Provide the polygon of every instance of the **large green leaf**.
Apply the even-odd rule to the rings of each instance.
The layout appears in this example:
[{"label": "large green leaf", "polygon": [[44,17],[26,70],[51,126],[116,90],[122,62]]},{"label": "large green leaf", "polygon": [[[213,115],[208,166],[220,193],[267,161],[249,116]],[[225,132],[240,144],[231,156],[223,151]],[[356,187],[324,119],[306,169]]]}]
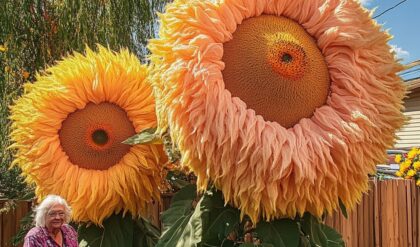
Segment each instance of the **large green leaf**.
[{"label": "large green leaf", "polygon": [[345,244],[342,238],[341,234],[340,234],[332,228],[324,224],[323,223],[321,227],[324,233],[327,238],[327,246],[330,247],[344,247],[345,245]]},{"label": "large green leaf", "polygon": [[135,222],[134,226],[133,247],[154,247],[158,241],[160,234],[160,230],[148,221],[142,218],[141,218]]},{"label": "large green leaf", "polygon": [[117,215],[113,215],[106,219],[103,223],[103,228],[93,224],[88,225],[86,224],[80,224],[78,230],[79,242],[88,244],[84,246],[97,247],[106,247],[129,246],[133,246],[133,230],[134,222],[128,214],[124,218],[121,213]]},{"label": "large green leaf", "polygon": [[277,247],[298,247],[300,237],[300,233],[298,224],[296,220],[286,219],[282,219],[269,222],[259,222],[255,230],[259,239],[261,240],[263,244],[270,244]]},{"label": "large green leaf", "polygon": [[215,245],[219,246],[226,238],[240,223],[240,214],[239,210],[228,205],[225,205],[222,193],[219,191],[207,191],[202,200],[200,204],[201,212],[202,212],[200,216],[202,221],[203,228],[204,230],[202,240],[207,245]]},{"label": "large green leaf", "polygon": [[344,242],[340,234],[333,229],[322,223],[315,217],[308,213],[306,213],[303,218],[301,224],[302,222],[302,229],[304,233],[310,240],[311,246],[332,247],[338,247],[345,246]]},{"label": "large green leaf", "polygon": [[106,219],[103,223],[103,228],[93,224],[80,224],[78,230],[79,240],[80,246],[101,247],[117,247],[121,246],[128,247],[151,247],[155,245],[159,236],[159,230],[147,221],[143,219],[133,220],[130,214],[123,216],[121,213],[116,215],[115,214]]},{"label": "large green leaf", "polygon": [[310,214],[306,213],[303,218],[302,227],[302,229],[306,236],[308,236],[311,244],[311,246],[319,246],[326,247],[327,245],[327,239],[321,228],[321,224],[319,220]]},{"label": "large green leaf", "polygon": [[184,187],[174,195],[171,205],[169,209],[162,213],[163,229],[163,233],[156,246],[156,247],[171,246],[176,246],[179,238],[181,237],[185,227],[189,220],[193,212],[193,208],[192,204],[196,196],[196,186],[191,184]]},{"label": "large green leaf", "polygon": [[[186,196],[192,193],[186,190],[187,186],[177,193],[172,205],[170,209],[163,213],[164,226],[170,228],[166,228],[157,246],[173,246],[180,247],[187,246],[191,247],[196,246],[229,246],[230,242],[226,241],[226,237],[239,223],[239,211],[229,206],[225,206],[221,192],[213,191],[212,190],[206,191],[193,210],[191,206],[193,199]],[[171,214],[177,215],[175,217]]]},{"label": "large green leaf", "polygon": [[194,211],[184,230],[183,235],[178,242],[176,246],[221,246],[229,233],[233,231],[235,227],[239,225],[240,221],[240,214],[238,210],[224,204],[223,196],[220,191],[210,190],[205,192]]}]

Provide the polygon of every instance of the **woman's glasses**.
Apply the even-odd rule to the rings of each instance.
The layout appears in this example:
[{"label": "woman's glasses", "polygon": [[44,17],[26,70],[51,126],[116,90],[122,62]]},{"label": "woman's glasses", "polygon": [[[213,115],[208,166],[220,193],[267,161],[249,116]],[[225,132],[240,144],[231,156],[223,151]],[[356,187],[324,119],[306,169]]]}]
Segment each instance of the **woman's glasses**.
[{"label": "woman's glasses", "polygon": [[48,216],[52,218],[56,217],[57,215],[61,218],[63,218],[65,216],[65,212],[61,211],[50,211],[49,213],[48,211]]}]

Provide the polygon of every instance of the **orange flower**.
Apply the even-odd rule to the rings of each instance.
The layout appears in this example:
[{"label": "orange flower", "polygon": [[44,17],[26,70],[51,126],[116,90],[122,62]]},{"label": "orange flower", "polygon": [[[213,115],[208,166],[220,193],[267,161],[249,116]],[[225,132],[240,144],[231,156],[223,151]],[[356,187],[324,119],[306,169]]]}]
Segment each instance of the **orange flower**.
[{"label": "orange flower", "polygon": [[29,72],[24,70],[22,73],[22,75],[24,79],[28,79],[30,75],[30,73]]},{"label": "orange flower", "polygon": [[86,55],[75,53],[47,70],[44,74],[37,76],[37,81],[33,84],[29,83],[25,85],[25,94],[12,105],[11,119],[13,120],[11,138],[17,151],[14,163],[20,167],[28,182],[36,184],[36,194],[40,200],[48,194],[57,194],[69,201],[73,210],[72,218],[76,221],[90,221],[99,224],[114,212],[130,212],[133,216],[146,215],[149,203],[160,198],[159,186],[161,182],[161,173],[159,146],[151,145],[141,145],[131,146],[120,143],[141,130],[156,126],[156,120],[154,100],[150,86],[145,81],[147,71],[146,67],[141,65],[137,58],[126,50],[114,53],[100,46],[97,53],[87,49]]},{"label": "orange flower", "polygon": [[162,133],[169,129],[173,140],[182,154],[181,165],[190,168],[197,176],[199,189],[204,190],[210,180],[222,191],[227,202],[232,203],[256,222],[262,217],[266,219],[288,216],[292,217],[308,212],[318,216],[336,209],[341,198],[346,207],[352,207],[368,188],[368,174],[375,173],[375,165],[386,159],[385,150],[393,146],[395,130],[402,126],[404,119],[401,112],[404,87],[400,78],[395,74],[403,68],[395,60],[387,43],[390,37],[371,19],[370,14],[355,1],[297,0],[272,1],[268,0],[225,0],[221,1],[177,0],[168,6],[161,18],[160,38],[150,41],[152,68],[151,78],[157,100],[158,130]]}]

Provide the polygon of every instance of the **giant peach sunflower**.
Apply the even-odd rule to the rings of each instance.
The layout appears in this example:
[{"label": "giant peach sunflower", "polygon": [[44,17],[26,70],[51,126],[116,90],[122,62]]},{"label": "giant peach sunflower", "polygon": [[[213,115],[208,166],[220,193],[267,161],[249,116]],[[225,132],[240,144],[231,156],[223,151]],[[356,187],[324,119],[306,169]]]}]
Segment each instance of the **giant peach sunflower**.
[{"label": "giant peach sunflower", "polygon": [[294,217],[307,211],[316,216],[335,210],[340,200],[350,209],[368,188],[368,174],[375,173],[375,164],[385,159],[385,150],[393,145],[395,130],[403,125],[402,102],[405,88],[397,74],[403,67],[396,62],[387,42],[390,38],[372,18],[371,14],[355,0],[255,0],[193,1],[175,0],[162,15],[159,39],[152,40],[149,46],[153,65],[151,76],[156,98],[159,134],[169,130],[174,144],[182,154],[181,163],[197,175],[199,188],[204,190],[210,181],[223,192],[226,201],[236,206],[255,222],[262,218]]},{"label": "giant peach sunflower", "polygon": [[38,75],[35,83],[25,85],[25,92],[11,108],[12,129],[11,138],[15,143],[11,146],[17,149],[14,163],[20,167],[28,182],[36,184],[36,194],[40,200],[48,194],[57,194],[67,199],[73,210],[73,219],[77,221],[91,221],[100,225],[104,219],[115,212],[129,212],[134,216],[145,215],[150,202],[159,199],[160,169],[159,163],[160,153],[156,145],[141,145],[131,146],[120,143],[137,132],[156,125],[155,105],[151,88],[145,81],[147,68],[141,65],[137,58],[126,50],[116,53],[99,46],[98,53],[88,49],[85,55],[77,53],[64,59],[48,69],[42,75]]}]

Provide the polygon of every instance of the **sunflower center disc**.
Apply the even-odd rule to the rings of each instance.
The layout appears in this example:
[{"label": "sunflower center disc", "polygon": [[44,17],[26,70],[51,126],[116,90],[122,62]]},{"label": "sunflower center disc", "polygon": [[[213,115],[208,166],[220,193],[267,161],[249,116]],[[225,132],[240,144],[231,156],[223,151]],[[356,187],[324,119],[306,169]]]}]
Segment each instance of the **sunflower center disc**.
[{"label": "sunflower center disc", "polygon": [[100,130],[95,130],[92,135],[92,140],[98,145],[104,145],[108,142],[109,138],[107,132],[104,130],[98,129]]},{"label": "sunflower center disc", "polygon": [[250,18],[241,23],[234,33],[231,41],[224,43],[224,49],[223,62],[225,62],[225,68],[222,72],[226,89],[230,91],[232,95],[238,97],[247,104],[248,109],[252,109],[267,121],[274,121],[286,128],[292,127],[302,119],[311,117],[316,109],[325,104],[329,92],[330,82],[328,69],[323,56],[313,38],[297,23],[287,18],[268,15],[263,15],[258,17]]},{"label": "sunflower center disc", "polygon": [[123,108],[111,103],[105,102],[96,105],[92,103],[87,104],[84,109],[78,110],[68,115],[66,119],[62,122],[62,126],[59,132],[59,136],[62,148],[73,164],[86,169],[105,170],[118,163],[125,154],[129,152],[131,146],[120,143],[136,133],[134,127]]}]

